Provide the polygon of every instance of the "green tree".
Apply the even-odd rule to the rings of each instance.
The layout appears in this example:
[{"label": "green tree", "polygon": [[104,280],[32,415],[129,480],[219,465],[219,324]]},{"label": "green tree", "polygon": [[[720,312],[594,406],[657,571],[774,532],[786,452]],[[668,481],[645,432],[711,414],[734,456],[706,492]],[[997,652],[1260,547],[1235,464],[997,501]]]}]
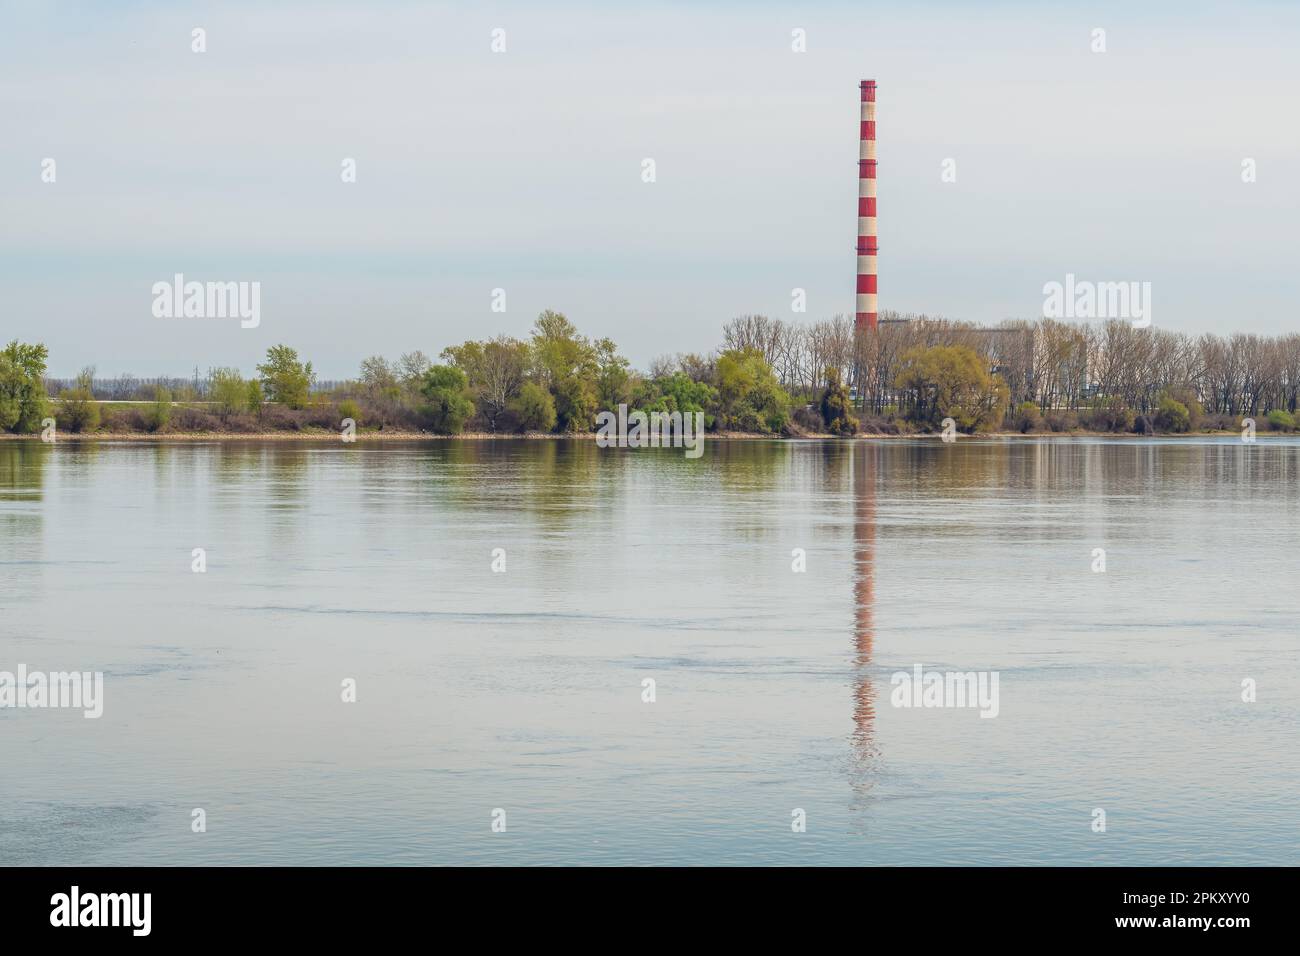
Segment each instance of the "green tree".
[{"label": "green tree", "polygon": [[525,382],[531,358],[529,344],[506,336],[499,336],[489,341],[467,341],[461,345],[448,347],[442,353],[442,357],[465,372],[472,393],[480,411],[492,432],[496,431],[497,420],[520,391]]},{"label": "green tree", "polygon": [[767,433],[781,431],[789,420],[791,399],[781,387],[772,369],[758,349],[732,349],[722,353],[717,360],[716,367],[719,417],[723,428],[749,432]]},{"label": "green tree", "polygon": [[1189,387],[1174,387],[1166,390],[1162,395],[1173,399],[1186,407],[1189,418],[1189,430],[1197,427],[1204,416],[1204,408],[1195,390]]},{"label": "green tree", "polygon": [[240,372],[233,368],[218,368],[211,371],[209,377],[209,396],[216,406],[218,414],[223,421],[247,407],[248,387]]},{"label": "green tree", "polygon": [[93,394],[94,367],[86,367],[77,376],[75,388],[60,392],[57,420],[72,433],[92,431],[99,426],[100,418],[99,409]]},{"label": "green tree", "polygon": [[1003,420],[1009,400],[1009,389],[1002,377],[990,374],[987,361],[968,346],[951,346],[915,347],[902,354],[894,386],[911,394],[911,420],[936,425],[944,418],[952,417],[960,429],[967,432],[995,427]]},{"label": "green tree", "polygon": [[705,428],[712,428],[715,421],[714,411],[718,402],[718,391],[707,382],[693,380],[686,372],[678,371],[648,381],[644,380],[636,382],[632,401],[636,408],[646,412],[661,412],[704,413]]},{"label": "green tree", "polygon": [[850,436],[856,433],[860,422],[853,416],[848,388],[842,383],[839,368],[829,367],[825,371],[826,387],[822,394],[820,404],[823,421],[829,433],[841,436]]},{"label": "green tree", "polygon": [[534,325],[532,344],[535,370],[540,381],[549,388],[554,398],[559,430],[570,432],[588,431],[594,428],[594,421],[600,397],[597,386],[598,370],[597,351],[586,338],[578,334],[572,323],[562,314],[547,310],[540,315]]},{"label": "green tree", "polygon": [[631,396],[631,382],[632,378],[629,361],[618,354],[616,345],[612,339],[607,337],[598,340],[595,344],[596,378],[597,402],[602,409],[613,410],[619,405],[628,403]]},{"label": "green tree", "polygon": [[1178,433],[1184,433],[1189,431],[1191,427],[1191,418],[1189,410],[1186,405],[1169,396],[1164,396],[1159,401],[1155,417],[1156,428],[1163,432]]},{"label": "green tree", "polygon": [[294,408],[304,408],[308,403],[311,386],[315,383],[315,376],[310,362],[304,364],[300,361],[296,350],[282,344],[268,348],[266,362],[257,366],[268,401]]},{"label": "green tree", "polygon": [[264,397],[261,381],[257,379],[250,379],[246,385],[246,404],[247,410],[255,414],[260,422],[263,413]]},{"label": "green tree", "polygon": [[43,382],[47,367],[48,349],[42,344],[25,344],[14,340],[0,352],[0,429],[21,433],[37,432],[48,411],[48,399]]},{"label": "green tree", "polygon": [[155,385],[153,389],[153,398],[152,403],[144,414],[146,426],[150,432],[157,432],[166,428],[170,421],[172,413],[172,404],[173,396],[167,388]]},{"label": "green tree", "polygon": [[60,425],[75,433],[93,431],[99,426],[100,414],[91,386],[93,379],[93,370],[85,369],[78,375],[75,387],[61,392],[56,417]]},{"label": "green tree", "polygon": [[551,388],[556,409],[558,426],[561,431],[574,433],[592,430],[595,426],[595,417],[598,410],[598,399],[595,385],[588,379],[573,374],[556,382]]},{"label": "green tree", "polygon": [[510,403],[510,410],[518,417],[520,430],[527,432],[550,432],[555,426],[557,417],[554,400],[549,390],[535,382],[524,382],[520,388],[519,393]]},{"label": "green tree", "polygon": [[425,373],[421,393],[428,402],[427,413],[434,431],[444,434],[456,434],[461,432],[474,412],[474,406],[466,375],[462,370],[453,366],[434,365]]}]

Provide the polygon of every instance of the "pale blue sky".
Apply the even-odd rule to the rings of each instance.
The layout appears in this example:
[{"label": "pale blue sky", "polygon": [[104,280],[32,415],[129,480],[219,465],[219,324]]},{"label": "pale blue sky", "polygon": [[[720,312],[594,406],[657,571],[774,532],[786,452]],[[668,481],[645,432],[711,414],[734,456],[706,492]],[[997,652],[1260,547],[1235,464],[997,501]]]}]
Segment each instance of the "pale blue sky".
[{"label": "pale blue sky", "polygon": [[[588,334],[613,336],[639,366],[658,353],[713,348],[725,319],[747,311],[810,320],[853,311],[858,80],[879,81],[880,307],[991,322],[1041,313],[1043,284],[1073,272],[1082,279],[1151,281],[1154,325],[1191,331],[1298,331],[1295,221],[1300,210],[1300,131],[1294,118],[1300,83],[1300,8],[1286,3],[1093,4],[803,3],[467,4],[313,2],[190,4],[0,3],[0,279],[5,295],[0,337],[45,340],[55,375],[94,363],[103,375],[184,373],[197,365],[253,366],[270,343],[290,342],[328,378],[350,375],[365,354],[425,350],[501,332],[524,336],[540,309],[563,310]],[[247,331],[231,320],[158,320],[151,313],[150,285],[179,271],[191,279],[261,281],[262,325]],[[807,289],[808,314],[790,313],[790,289]],[[342,158],[357,158],[358,183],[340,182]],[[190,30],[207,29],[207,53],[191,53]],[[40,182],[42,158],[56,158],[57,183]],[[507,289],[507,313],[489,311],[494,287]],[[494,27],[506,29],[507,53],[489,52]],[[1107,53],[1090,52],[1093,28],[1106,29]],[[1258,182],[1240,181],[1244,157],[1257,160]],[[641,182],[644,157],[656,159],[658,182]],[[790,51],[795,27],[807,30],[807,53]],[[956,160],[957,182],[941,182],[941,163]]]}]

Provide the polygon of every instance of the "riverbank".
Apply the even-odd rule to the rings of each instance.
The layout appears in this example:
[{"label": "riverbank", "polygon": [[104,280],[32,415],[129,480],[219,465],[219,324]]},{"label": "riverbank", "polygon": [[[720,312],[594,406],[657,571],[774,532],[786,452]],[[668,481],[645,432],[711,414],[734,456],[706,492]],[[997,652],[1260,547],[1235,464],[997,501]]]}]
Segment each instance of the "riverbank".
[{"label": "riverbank", "polygon": [[[340,433],[323,430],[289,432],[172,432],[150,433],[131,432],[59,433],[56,440],[60,442],[131,442],[145,444],[163,442],[292,442],[338,440]],[[356,433],[356,443],[389,442],[530,440],[595,439],[595,433],[577,434],[530,433],[492,433],[480,432],[445,435],[423,432],[385,430]],[[1179,439],[1238,436],[1238,431],[1220,430],[1148,435],[1099,431],[1077,430],[1066,432],[994,432],[959,435],[959,439],[1056,439],[1089,438],[1129,439],[1158,438]],[[705,434],[705,440],[751,441],[864,440],[940,439],[940,433],[884,434],[858,434],[851,439],[825,434],[810,433],[794,436],[739,432],[719,432]],[[40,434],[0,433],[0,441],[40,441]],[[1260,432],[1258,438],[1282,438],[1294,433]]]}]

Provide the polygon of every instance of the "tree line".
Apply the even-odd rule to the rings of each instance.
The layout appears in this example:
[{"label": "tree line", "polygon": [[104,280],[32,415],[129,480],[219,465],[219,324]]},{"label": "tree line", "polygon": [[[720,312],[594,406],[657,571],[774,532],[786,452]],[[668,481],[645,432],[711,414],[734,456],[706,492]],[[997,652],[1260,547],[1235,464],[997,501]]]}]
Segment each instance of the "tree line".
[{"label": "tree line", "polygon": [[1193,336],[1116,321],[1092,324],[1043,319],[983,327],[936,317],[885,313],[877,331],[857,331],[848,317],[796,324],[760,315],[743,315],[724,324],[721,346],[710,354],[686,353],[656,358],[645,372],[635,370],[610,338],[587,338],[563,314],[547,310],[538,317],[527,339],[499,336],[446,347],[435,361],[418,350],[390,359],[375,355],[362,360],[356,377],[322,392],[311,364],[288,345],[272,346],[250,379],[234,368],[213,368],[202,381],[159,380],[147,385],[124,375],[107,396],[91,368],[56,389],[47,389],[45,345],[11,342],[0,354],[0,429],[33,433],[48,416],[69,432],[338,430],[341,419],[353,419],[362,429],[459,433],[580,433],[593,431],[596,413],[623,405],[648,412],[702,412],[709,430],[778,435],[900,433],[937,429],[948,417],[965,432],[1006,430],[1181,432],[1197,429],[1236,429],[1243,417],[1259,417],[1261,427],[1292,430],[1300,393],[1300,333],[1273,338],[1246,334]]}]

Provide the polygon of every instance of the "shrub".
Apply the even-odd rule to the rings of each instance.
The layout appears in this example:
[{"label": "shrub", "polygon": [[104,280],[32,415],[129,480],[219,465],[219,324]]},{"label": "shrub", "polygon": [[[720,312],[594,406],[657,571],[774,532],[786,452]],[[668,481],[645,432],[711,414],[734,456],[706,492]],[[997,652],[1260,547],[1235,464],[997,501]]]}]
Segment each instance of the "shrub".
[{"label": "shrub", "polygon": [[224,421],[247,406],[247,385],[237,369],[229,368],[217,368],[210,373],[210,398],[214,402],[218,413]]},{"label": "shrub", "polygon": [[1022,433],[1027,433],[1038,430],[1043,424],[1043,418],[1040,408],[1035,402],[1026,401],[1017,405],[1011,417],[1011,422],[1014,429]]},{"label": "shrub", "polygon": [[1266,418],[1268,425],[1271,430],[1290,432],[1295,430],[1296,426],[1296,421],[1293,415],[1284,410],[1276,409],[1268,412]]},{"label": "shrub", "polygon": [[1187,387],[1175,387],[1166,390],[1159,398],[1171,398],[1185,406],[1189,417],[1189,430],[1201,427],[1201,420],[1204,415],[1204,409],[1195,391]]},{"label": "shrub", "polygon": [[338,408],[338,416],[342,419],[351,419],[358,424],[362,417],[360,408],[356,402],[349,398],[339,403]]},{"label": "shrub", "polygon": [[793,423],[804,432],[817,433],[823,432],[826,427],[820,410],[815,406],[800,406],[793,412]]},{"label": "shrub", "polygon": [[518,395],[510,401],[508,408],[517,422],[517,429],[524,432],[549,432],[555,427],[557,416],[555,405],[549,390],[535,382],[525,382],[520,388]]},{"label": "shrub", "polygon": [[143,432],[146,428],[144,416],[137,405],[117,408],[110,408],[105,410],[102,415],[102,426],[107,432],[118,433]]},{"label": "shrub", "polygon": [[1155,419],[1155,425],[1161,432],[1184,433],[1191,430],[1191,415],[1187,406],[1171,397],[1167,396],[1159,401]]},{"label": "shrub", "polygon": [[1045,423],[1052,432],[1059,433],[1073,431],[1079,427],[1078,417],[1073,411],[1048,411],[1045,417]]},{"label": "shrub", "polygon": [[1132,430],[1135,422],[1135,413],[1125,405],[1122,399],[1114,397],[1099,400],[1095,405],[1081,416],[1082,423],[1092,430],[1118,433]]},{"label": "shrub", "polygon": [[220,431],[221,419],[217,416],[200,407],[179,405],[171,409],[170,423],[180,432],[197,432]]},{"label": "shrub", "polygon": [[867,412],[860,421],[859,432],[863,434],[880,435],[888,435],[897,433],[895,426],[889,418]]},{"label": "shrub", "polygon": [[153,386],[153,401],[144,414],[145,427],[151,432],[157,432],[166,428],[172,417],[172,396],[169,390],[161,386]]},{"label": "shrub", "polygon": [[100,422],[100,411],[88,387],[80,386],[61,393],[56,417],[61,425],[74,433],[92,431],[98,427]]},{"label": "shrub", "polygon": [[829,433],[843,437],[851,436],[857,432],[859,425],[859,420],[852,415],[848,388],[842,384],[838,368],[828,367],[825,372],[827,383],[821,398],[821,413]]},{"label": "shrub", "polygon": [[1225,413],[1212,413],[1204,416],[1201,422],[1201,427],[1208,430],[1237,431],[1241,430],[1241,416],[1235,416]]},{"label": "shrub", "polygon": [[259,417],[262,427],[268,431],[301,431],[302,426],[297,416],[285,407],[269,404],[261,407],[261,413]]},{"label": "shrub", "polygon": [[254,379],[247,382],[246,389],[246,406],[247,410],[255,414],[260,420],[262,415],[264,404],[264,394],[260,380]]},{"label": "shrub", "polygon": [[434,365],[425,373],[421,387],[421,393],[428,402],[426,412],[433,430],[442,434],[457,434],[464,430],[465,424],[474,413],[475,409],[465,372],[454,366]]}]

